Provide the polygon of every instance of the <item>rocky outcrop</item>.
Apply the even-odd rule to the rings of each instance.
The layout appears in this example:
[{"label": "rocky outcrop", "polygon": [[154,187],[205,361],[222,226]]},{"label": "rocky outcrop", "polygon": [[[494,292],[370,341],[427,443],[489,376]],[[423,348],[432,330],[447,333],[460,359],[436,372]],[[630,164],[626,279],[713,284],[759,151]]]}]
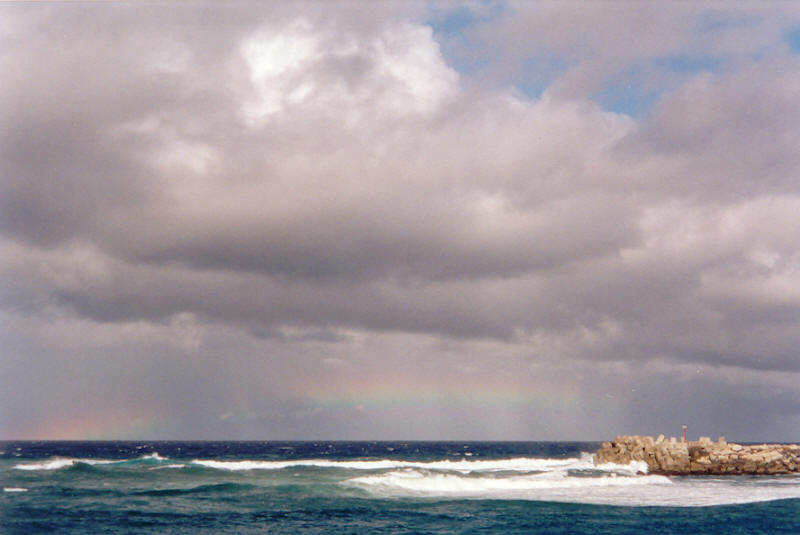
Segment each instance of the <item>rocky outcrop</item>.
[{"label": "rocky outcrop", "polygon": [[740,474],[777,474],[800,473],[800,445],[763,444],[759,445],[743,445],[726,442],[722,436],[714,443],[707,437],[702,437],[697,441],[681,442],[673,438],[667,439],[661,434],[658,438],[647,436],[619,436],[612,442],[604,442],[593,458],[595,466],[606,463],[628,464],[634,461],[641,461],[647,464],[649,473],[668,475],[717,475]]}]

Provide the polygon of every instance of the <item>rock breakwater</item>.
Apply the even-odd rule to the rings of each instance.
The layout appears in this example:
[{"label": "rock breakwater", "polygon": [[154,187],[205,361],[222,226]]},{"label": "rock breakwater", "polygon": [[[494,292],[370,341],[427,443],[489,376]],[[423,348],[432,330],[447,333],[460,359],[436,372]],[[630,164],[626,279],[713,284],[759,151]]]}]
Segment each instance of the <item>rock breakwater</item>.
[{"label": "rock breakwater", "polygon": [[642,461],[647,464],[649,473],[667,475],[721,475],[744,474],[777,474],[800,473],[800,445],[767,444],[753,445],[744,445],[726,442],[722,436],[715,443],[708,437],[702,437],[697,441],[680,442],[674,438],[667,439],[661,434],[657,439],[650,436],[617,436],[613,442],[604,442],[593,458],[595,466],[607,463],[628,464],[634,461]]}]

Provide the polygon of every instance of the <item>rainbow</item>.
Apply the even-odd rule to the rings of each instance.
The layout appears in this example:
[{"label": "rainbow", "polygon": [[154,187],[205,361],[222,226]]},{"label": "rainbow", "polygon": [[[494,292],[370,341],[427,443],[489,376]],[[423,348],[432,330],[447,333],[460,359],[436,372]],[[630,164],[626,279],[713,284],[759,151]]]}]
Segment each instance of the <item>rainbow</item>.
[{"label": "rainbow", "polygon": [[357,377],[347,376],[328,381],[306,381],[296,385],[293,393],[296,398],[308,400],[327,408],[363,405],[378,408],[404,407],[457,406],[497,408],[519,406],[545,408],[575,408],[581,403],[581,393],[575,384],[570,382],[562,383],[545,382],[535,385],[510,377],[477,377],[465,382],[465,374],[459,374],[458,378],[425,378],[418,375],[403,375],[382,373]]},{"label": "rainbow", "polygon": [[111,408],[97,408],[74,414],[49,416],[32,423],[18,431],[17,437],[28,440],[81,440],[132,439],[153,435],[158,427],[163,423],[163,417],[154,409],[141,407],[126,410]]}]

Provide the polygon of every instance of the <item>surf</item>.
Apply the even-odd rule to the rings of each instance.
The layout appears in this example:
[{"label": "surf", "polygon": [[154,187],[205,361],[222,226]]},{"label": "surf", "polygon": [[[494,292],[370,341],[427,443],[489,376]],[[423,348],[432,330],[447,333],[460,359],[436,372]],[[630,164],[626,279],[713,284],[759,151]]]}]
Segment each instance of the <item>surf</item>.
[{"label": "surf", "polygon": [[62,458],[58,457],[40,461],[26,462],[15,464],[12,468],[17,470],[32,471],[44,471],[59,470],[67,468],[72,468],[80,465],[97,466],[109,465],[126,466],[141,464],[145,464],[154,465],[168,460],[168,458],[160,456],[157,452],[129,459],[103,459],[81,458]]},{"label": "surf", "polygon": [[660,475],[635,474],[635,468],[629,467],[621,471],[616,467],[612,470],[580,471],[555,471],[527,474],[472,474],[414,469],[409,468],[353,477],[342,482],[343,486],[359,490],[368,496],[385,499],[411,498],[435,499],[526,500],[531,501],[595,505],[697,507],[746,504],[800,498],[800,478],[765,479],[669,477]]},{"label": "surf", "polygon": [[381,470],[405,468],[418,468],[432,470],[447,470],[467,473],[472,472],[488,472],[511,471],[535,472],[549,470],[554,468],[591,467],[591,463],[582,458],[552,459],[529,458],[496,459],[490,460],[465,460],[407,461],[389,459],[363,460],[342,460],[306,459],[279,461],[245,460],[230,461],[209,459],[203,460],[198,459],[192,460],[192,464],[221,470],[236,471],[261,470],[277,470],[295,467],[306,467],[359,470]]}]

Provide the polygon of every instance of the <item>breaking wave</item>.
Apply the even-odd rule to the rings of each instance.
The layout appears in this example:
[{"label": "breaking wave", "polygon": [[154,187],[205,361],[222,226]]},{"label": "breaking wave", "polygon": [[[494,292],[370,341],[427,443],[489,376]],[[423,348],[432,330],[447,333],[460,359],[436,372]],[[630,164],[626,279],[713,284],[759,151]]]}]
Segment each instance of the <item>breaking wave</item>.
[{"label": "breaking wave", "polygon": [[465,473],[415,468],[405,468],[354,477],[342,482],[343,486],[356,489],[378,498],[405,498],[523,500],[604,505],[691,507],[742,504],[800,498],[800,476],[754,479],[671,477],[642,474],[642,467],[633,462],[631,465],[606,465],[564,469],[555,467],[551,470],[534,473]]},{"label": "breaking wave", "polygon": [[54,458],[43,461],[20,463],[13,466],[14,469],[21,470],[35,471],[42,470],[56,470],[73,467],[81,465],[87,466],[106,465],[125,465],[148,464],[156,464],[168,459],[157,454],[159,453],[154,453],[132,459],[115,460],[99,459]]},{"label": "breaking wave", "polygon": [[431,470],[442,470],[466,473],[475,472],[500,472],[504,471],[525,472],[535,472],[583,467],[587,462],[582,458],[562,459],[516,458],[500,460],[443,460],[426,462],[422,461],[404,461],[384,459],[378,460],[345,460],[337,461],[317,459],[274,461],[246,460],[232,461],[208,460],[192,460],[193,464],[216,469],[234,471],[259,470],[276,470],[294,467],[333,468],[357,470],[386,470],[406,468],[415,468]]},{"label": "breaking wave", "polygon": [[481,497],[490,497],[493,493],[502,498],[505,491],[518,491],[556,489],[581,489],[603,487],[666,485],[672,485],[672,481],[664,476],[617,476],[616,471],[593,477],[576,477],[564,472],[544,472],[537,474],[500,477],[464,477],[458,474],[438,473],[412,469],[403,469],[376,475],[363,476],[350,479],[347,484],[366,488],[387,494],[391,494],[396,490],[410,491],[416,494],[430,494],[477,495]]}]

